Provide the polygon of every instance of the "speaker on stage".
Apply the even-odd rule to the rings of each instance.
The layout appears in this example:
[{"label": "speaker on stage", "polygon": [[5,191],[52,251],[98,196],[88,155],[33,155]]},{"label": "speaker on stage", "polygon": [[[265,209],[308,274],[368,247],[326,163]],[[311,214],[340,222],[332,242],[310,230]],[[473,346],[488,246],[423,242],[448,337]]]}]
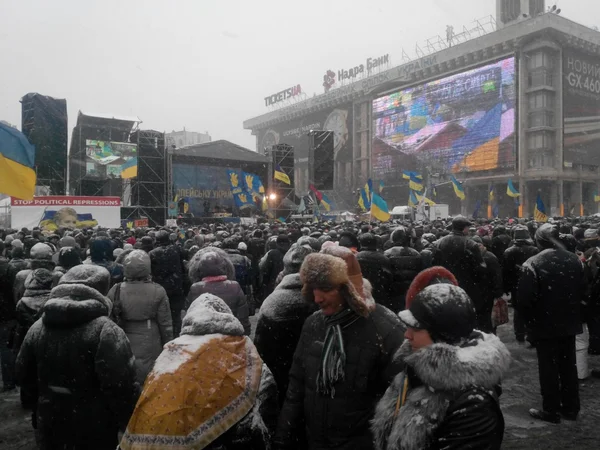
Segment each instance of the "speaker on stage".
[{"label": "speaker on stage", "polygon": [[310,169],[309,177],[312,181],[312,184],[319,190],[333,190],[334,186],[334,133],[331,131],[311,131],[309,134],[310,143],[309,154],[309,165]]}]

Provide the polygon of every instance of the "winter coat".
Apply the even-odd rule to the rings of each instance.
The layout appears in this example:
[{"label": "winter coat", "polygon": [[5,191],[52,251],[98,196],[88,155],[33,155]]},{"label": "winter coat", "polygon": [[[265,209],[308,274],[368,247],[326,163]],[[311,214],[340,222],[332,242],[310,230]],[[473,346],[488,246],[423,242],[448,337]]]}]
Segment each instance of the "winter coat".
[{"label": "winter coat", "polygon": [[91,264],[103,267],[108,270],[111,276],[111,286],[123,281],[123,266],[112,261],[114,248],[112,241],[107,238],[98,238],[91,242],[90,247],[90,252]]},{"label": "winter coat", "polygon": [[263,257],[259,263],[259,269],[262,282],[262,297],[263,299],[267,297],[271,294],[277,285],[276,281],[279,274],[284,268],[283,259],[289,248],[282,246],[278,246],[278,247],[270,251]]},{"label": "winter coat", "polygon": [[383,253],[375,251],[365,250],[358,253],[356,256],[359,263],[363,277],[370,281],[373,287],[372,295],[375,301],[389,308],[391,305],[390,299],[392,286],[392,266],[390,261]]},{"label": "winter coat", "polygon": [[41,315],[42,309],[49,298],[54,279],[53,273],[45,269],[37,269],[30,273],[25,283],[25,291],[23,296],[16,306],[16,318],[18,323],[15,334],[14,347],[15,352],[17,354],[28,331]]},{"label": "winter coat", "polygon": [[232,311],[233,315],[241,322],[244,328],[246,335],[250,335],[251,330],[251,326],[249,318],[249,310],[246,298],[239,284],[235,281],[224,279],[220,279],[217,281],[201,281],[193,284],[188,295],[185,309],[188,309],[192,302],[204,293],[210,293],[222,299]]},{"label": "winter coat", "polygon": [[133,409],[139,389],[135,380],[134,358],[125,333],[109,319],[110,301],[94,289],[82,284],[70,284],[56,286],[51,293],[51,299],[45,304],[43,316],[29,330],[16,362],[16,371],[25,407],[33,409],[42,450],[60,448],[68,448],[73,450],[114,449],[117,444],[117,432],[125,427]]},{"label": "winter coat", "polygon": [[236,280],[240,285],[245,294],[249,294],[249,287],[252,282],[252,265],[250,259],[245,256],[241,255],[238,250],[230,249],[225,250],[235,269]]},{"label": "winter coat", "polygon": [[297,437],[302,435],[301,424],[305,423],[306,436],[311,450],[334,448],[341,450],[367,450],[373,448],[373,438],[369,428],[376,404],[393,378],[401,368],[392,358],[402,342],[404,330],[397,316],[381,305],[377,305],[375,310],[367,317],[362,317],[342,330],[346,356],[345,379],[336,384],[333,397],[320,395],[317,391],[316,379],[321,366],[321,355],[327,327],[324,316],[321,311],[316,312],[306,320],[293,359],[286,398],[279,419],[275,442],[276,448],[293,448]]},{"label": "winter coat", "polygon": [[12,293],[12,283],[9,283],[9,277],[8,273],[9,263],[8,259],[0,255],[0,323],[10,321],[15,319],[15,306]]},{"label": "winter coat", "polygon": [[486,274],[480,282],[482,285],[482,294],[480,304],[475,304],[477,316],[477,321],[478,325],[477,329],[486,333],[493,333],[493,326],[491,316],[495,299],[501,298],[503,293],[502,274],[501,267],[499,261],[493,253],[486,250],[481,254],[486,265]]},{"label": "winter coat", "polygon": [[538,249],[531,240],[518,240],[509,248],[505,252],[502,261],[503,283],[504,291],[511,294],[513,301],[516,296],[517,287],[521,271],[522,265],[530,258],[540,253]]},{"label": "winter coat", "polygon": [[529,328],[528,335],[532,340],[557,338],[577,335],[582,333],[582,325],[580,313],[580,305],[584,298],[584,272],[582,264],[576,255],[561,248],[556,249],[547,249],[532,257],[525,262],[518,286],[515,306],[522,316]]},{"label": "winter coat", "polygon": [[482,291],[483,285],[482,281],[485,277],[486,273],[486,267],[477,243],[469,239],[460,232],[453,232],[453,233],[435,242],[432,246],[434,250],[433,261],[433,266],[441,266],[447,269],[454,274],[461,288],[465,290],[473,302],[476,308],[480,310],[484,308],[485,302]]},{"label": "winter coat", "polygon": [[504,255],[505,251],[510,247],[512,239],[508,235],[504,234],[500,234],[493,237],[492,240],[492,244],[491,249],[492,253],[496,256],[500,263],[502,262]]},{"label": "winter coat", "polygon": [[302,284],[299,274],[291,274],[285,276],[281,282],[269,297],[262,304],[258,317],[254,341],[257,349],[263,360],[271,370],[277,384],[279,396],[279,404],[282,405],[287,391],[289,373],[292,363],[294,352],[298,343],[304,322],[315,310],[314,306],[310,306],[304,299],[301,292]]},{"label": "winter coat", "polygon": [[[510,353],[496,336],[478,332],[474,332],[466,344],[460,347],[439,342],[412,352],[409,340],[405,342],[396,356],[406,364],[406,370],[397,376],[377,406],[372,426],[377,450],[490,449],[500,449],[504,431],[504,421],[498,399],[500,383],[510,364]],[[408,378],[408,388],[404,404],[398,409],[406,378]]]},{"label": "winter coat", "polygon": [[390,304],[388,306],[392,311],[397,313],[404,309],[405,296],[411,283],[418,273],[424,268],[421,255],[416,250],[406,246],[395,246],[385,251],[384,255],[390,260],[393,276],[393,280],[390,297]]},{"label": "winter coat", "polygon": [[[245,336],[243,327],[221,300],[209,294],[193,303],[183,320],[182,335],[169,343],[157,360],[154,369],[149,376],[121,444],[122,449],[148,448],[149,443],[158,449],[183,449],[202,448],[206,450],[264,450],[270,448],[270,440],[275,428],[278,410],[276,385],[269,369],[261,360],[250,338]],[[167,424],[183,416],[189,420],[186,424],[173,423],[173,427],[178,427],[185,438],[158,436],[147,433],[147,413],[155,413],[153,407],[164,393],[164,384],[173,390],[173,397],[167,391],[168,399],[160,400],[160,404],[167,402],[168,416],[148,419]],[[240,376],[246,383],[242,392],[231,388]],[[221,365],[210,373],[215,357],[220,359]],[[246,404],[253,392],[255,396],[251,405]],[[198,442],[203,438],[209,440],[208,444]],[[218,394],[207,393],[209,387]],[[239,353],[243,353],[246,358],[239,358]],[[176,386],[171,381],[177,379]]]},{"label": "winter coat", "polygon": [[165,291],[161,286],[151,281],[149,263],[146,267],[134,258],[126,258],[125,271],[126,281],[112,287],[108,294],[109,299],[113,302],[113,310],[111,316],[115,321],[125,332],[129,340],[132,351],[135,357],[135,363],[138,383],[142,386],[156,359],[160,354],[165,344],[173,339],[173,328],[169,300]]},{"label": "winter coat", "polygon": [[[36,260],[34,259],[29,261],[28,268],[22,270],[17,273],[14,280],[13,285],[13,297],[16,304],[21,299],[24,294],[25,290],[25,283],[30,273],[34,270],[43,268],[48,270],[54,272],[55,268],[55,264],[50,260]],[[56,278],[60,278],[60,273],[55,273],[53,276]]]},{"label": "winter coat", "polygon": [[152,277],[154,282],[162,286],[165,290],[171,303],[171,308],[182,310],[185,297],[184,286],[184,274],[185,270],[183,253],[180,247],[175,245],[163,245],[149,252],[152,266]]}]

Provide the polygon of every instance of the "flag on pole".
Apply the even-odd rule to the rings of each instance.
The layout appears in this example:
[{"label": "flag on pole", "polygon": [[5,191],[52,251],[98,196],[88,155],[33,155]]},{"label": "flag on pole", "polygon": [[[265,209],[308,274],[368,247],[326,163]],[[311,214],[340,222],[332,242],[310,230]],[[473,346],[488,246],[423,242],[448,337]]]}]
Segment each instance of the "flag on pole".
[{"label": "flag on pole", "polygon": [[313,184],[310,184],[309,187],[310,191],[314,193],[315,197],[318,201],[321,201],[322,197],[323,194],[318,190],[316,188]]},{"label": "flag on pole", "polygon": [[23,134],[16,129],[0,123],[0,193],[6,194],[22,200],[32,200],[34,195],[36,182],[36,174],[34,169],[35,161],[35,148],[27,139]]},{"label": "flag on pole", "polygon": [[513,180],[509,179],[507,185],[507,195],[511,197],[515,198],[520,196],[520,194],[514,186],[512,181]]},{"label": "flag on pole", "polygon": [[369,204],[371,203],[371,199],[373,192],[373,184],[371,179],[369,178],[364,188]]},{"label": "flag on pole", "polygon": [[267,195],[263,195],[262,204],[262,211],[265,212],[268,210],[268,206]]},{"label": "flag on pole", "polygon": [[408,205],[412,207],[416,207],[419,201],[418,200],[414,191],[412,189],[410,192],[408,203]]},{"label": "flag on pole", "polygon": [[456,196],[462,200],[465,200],[466,196],[465,195],[464,189],[461,183],[452,175],[451,178],[451,182],[453,186]]},{"label": "flag on pole", "polygon": [[472,217],[476,219],[478,217],[481,207],[482,203],[481,200],[477,200],[476,202],[474,211]]},{"label": "flag on pole", "polygon": [[538,193],[534,210],[534,219],[538,222],[547,222],[548,218],[547,214],[546,213],[545,206],[542,200],[541,195],[542,194]]},{"label": "flag on pole", "polygon": [[306,207],[304,199],[304,197],[302,197],[298,208],[298,213],[304,213],[302,212],[306,211]]},{"label": "flag on pole", "polygon": [[435,206],[436,204],[434,201],[426,197],[426,191],[425,193],[421,195],[421,194],[414,192],[416,198],[419,203],[424,203],[430,206]]},{"label": "flag on pole", "polygon": [[131,158],[121,165],[120,169],[121,171],[121,179],[128,179],[137,177],[138,173],[138,160],[137,156]]},{"label": "flag on pole", "polygon": [[322,194],[322,197],[320,202],[321,206],[328,212],[331,211],[332,204],[331,202],[325,194]]},{"label": "flag on pole", "polygon": [[289,176],[281,169],[280,165],[276,165],[275,167],[274,174],[274,179],[278,180],[286,184],[291,185],[291,182]]},{"label": "flag on pole", "polygon": [[494,189],[494,185],[492,182],[489,192],[488,199],[490,203],[494,201],[495,197]]},{"label": "flag on pole", "polygon": [[386,202],[377,194],[373,192],[372,198],[371,215],[377,219],[383,222],[389,221],[390,215],[388,207]]},{"label": "flag on pole", "polygon": [[384,181],[380,181],[379,184],[379,194],[383,194],[382,193],[384,189]]},{"label": "flag on pole", "polygon": [[414,190],[418,192],[422,192],[423,190],[423,182],[422,177],[417,175],[413,173],[411,176],[409,184],[410,189]]}]

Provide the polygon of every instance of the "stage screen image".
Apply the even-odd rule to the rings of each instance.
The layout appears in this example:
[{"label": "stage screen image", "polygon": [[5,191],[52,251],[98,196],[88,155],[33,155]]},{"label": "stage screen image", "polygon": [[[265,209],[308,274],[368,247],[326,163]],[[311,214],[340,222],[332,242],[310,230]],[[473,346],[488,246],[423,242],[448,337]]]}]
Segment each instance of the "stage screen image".
[{"label": "stage screen image", "polygon": [[374,100],[373,105],[374,137],[372,153],[374,178],[391,181],[397,179],[401,170],[413,170],[427,166],[442,173],[458,173],[484,171],[513,171],[516,163],[515,133],[516,74],[514,57],[418,86],[405,89]]},{"label": "stage screen image", "polygon": [[131,164],[126,164],[131,160],[137,157],[137,145],[133,143],[115,142],[92,140],[87,139],[86,142],[86,175],[102,178],[114,177],[119,178],[123,176],[123,172],[129,168],[131,169]]}]

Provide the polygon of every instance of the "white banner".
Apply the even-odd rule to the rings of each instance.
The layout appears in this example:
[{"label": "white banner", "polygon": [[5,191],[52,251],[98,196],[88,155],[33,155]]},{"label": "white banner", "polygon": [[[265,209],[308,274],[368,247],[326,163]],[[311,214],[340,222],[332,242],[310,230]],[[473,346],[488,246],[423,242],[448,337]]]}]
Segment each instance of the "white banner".
[{"label": "white banner", "polygon": [[11,227],[17,229],[26,228],[31,229],[39,226],[43,231],[52,232],[61,227],[70,228],[88,228],[100,226],[106,228],[117,228],[121,226],[120,215],[121,201],[119,197],[87,197],[65,196],[45,196],[36,197],[32,200],[11,199]]}]

